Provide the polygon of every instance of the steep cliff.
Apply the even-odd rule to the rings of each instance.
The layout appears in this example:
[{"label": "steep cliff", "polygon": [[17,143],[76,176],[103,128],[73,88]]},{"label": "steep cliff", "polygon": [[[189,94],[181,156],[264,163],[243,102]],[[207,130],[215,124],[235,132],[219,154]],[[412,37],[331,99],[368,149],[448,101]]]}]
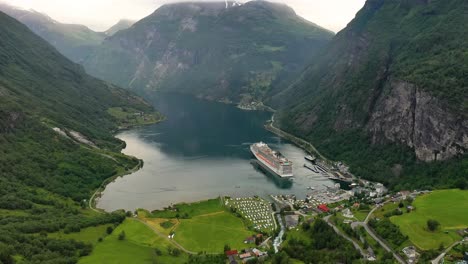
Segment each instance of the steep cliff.
[{"label": "steep cliff", "polygon": [[362,9],[343,31],[339,32],[330,44],[295,84],[275,98],[274,103],[289,108],[282,113],[281,124],[288,129],[296,129],[297,133],[323,140],[318,134],[326,135],[327,131],[338,134],[357,129],[370,136],[372,143],[394,142],[403,144],[413,149],[418,159],[426,161],[443,160],[459,156],[468,150],[468,128],[467,124],[468,110],[468,32],[466,26],[468,22],[468,2],[461,0],[438,1],[410,0],[391,1],[387,0],[369,0]]},{"label": "steep cliff", "polygon": [[206,98],[218,100],[238,101],[246,97],[251,98],[262,99],[274,93],[281,83],[300,71],[312,57],[313,53],[325,44],[334,34],[297,16],[292,9],[284,5],[271,3],[264,1],[254,1],[243,4],[225,1],[206,3],[181,3],[164,5],[149,16],[134,24],[130,29],[122,31],[106,39],[97,51],[85,61],[84,65],[88,73],[131,89],[151,91],[158,90],[187,93]]},{"label": "steep cliff", "polygon": [[323,153],[329,157],[347,162],[356,175],[384,182],[398,188],[448,188],[466,185],[468,166],[468,80],[467,76],[468,68],[468,2],[461,0],[431,1],[424,0],[368,0],[347,27],[336,35],[327,47],[320,52],[311,64],[293,84],[273,98],[269,103],[280,109],[277,115],[277,126],[309,140]]}]

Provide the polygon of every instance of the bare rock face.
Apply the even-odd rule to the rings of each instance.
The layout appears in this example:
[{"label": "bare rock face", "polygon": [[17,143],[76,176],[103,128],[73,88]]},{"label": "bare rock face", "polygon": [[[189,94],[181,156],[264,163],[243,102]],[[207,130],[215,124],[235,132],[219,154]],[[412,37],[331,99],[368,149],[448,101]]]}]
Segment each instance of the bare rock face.
[{"label": "bare rock face", "polygon": [[442,105],[439,100],[412,84],[404,81],[391,80],[388,85],[390,86],[388,93],[382,96],[377,103],[377,106],[372,114],[367,127],[372,136],[373,142],[376,143],[384,139],[402,143],[414,148],[416,156],[421,160],[425,161],[444,160],[463,153],[468,150],[468,119],[461,114],[451,111]]}]

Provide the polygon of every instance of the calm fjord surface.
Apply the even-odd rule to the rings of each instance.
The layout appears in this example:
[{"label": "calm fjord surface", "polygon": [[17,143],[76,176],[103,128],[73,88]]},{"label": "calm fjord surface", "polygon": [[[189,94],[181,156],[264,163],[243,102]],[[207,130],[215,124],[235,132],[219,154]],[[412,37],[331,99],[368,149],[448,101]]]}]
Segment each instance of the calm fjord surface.
[{"label": "calm fjord surface", "polygon": [[[132,210],[137,208],[158,209],[179,202],[190,202],[225,195],[239,196],[254,195],[285,194],[292,193],[302,196],[306,194],[308,185],[320,189],[326,185],[330,186],[334,183],[321,176],[315,175],[303,167],[305,152],[264,129],[263,125],[271,117],[271,113],[256,111],[243,111],[231,105],[205,101],[186,96],[170,94],[159,94],[153,99],[148,99],[168,118],[163,123],[142,127],[119,133],[117,137],[127,142],[127,147],[123,152],[144,160],[144,167],[137,172],[117,179],[107,186],[98,203],[98,207],[110,211],[118,209]],[[252,156],[249,150],[249,144],[259,141],[267,142],[271,147],[280,151],[294,163],[295,182],[282,181],[272,175],[267,175],[255,168],[251,163]]]}]

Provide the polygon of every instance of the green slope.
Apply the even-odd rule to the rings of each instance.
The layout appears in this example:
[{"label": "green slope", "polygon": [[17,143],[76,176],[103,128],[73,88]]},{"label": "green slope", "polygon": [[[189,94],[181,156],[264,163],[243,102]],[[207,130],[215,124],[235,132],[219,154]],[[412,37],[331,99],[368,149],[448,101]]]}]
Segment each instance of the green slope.
[{"label": "green slope", "polygon": [[0,3],[0,10],[13,17],[29,27],[34,32],[50,43],[68,58],[76,62],[82,61],[91,53],[93,49],[103,41],[106,36],[106,33],[96,32],[85,26],[76,24],[66,24],[56,21],[44,14],[33,10],[26,10],[13,7],[4,3]]},{"label": "green slope", "polygon": [[233,6],[231,1],[228,9],[224,1],[209,3],[181,3],[164,5],[152,14],[136,23],[129,29],[120,32],[106,39],[100,47],[83,63],[88,73],[130,89],[151,91],[158,90],[187,93],[209,99],[239,101],[253,96],[256,100],[267,98],[304,67],[316,50],[323,46],[334,34],[297,16],[292,9],[284,5],[271,3],[264,1],[253,1],[240,6]]},{"label": "green slope", "polygon": [[[27,27],[0,11],[0,223],[0,263],[11,263],[12,258],[22,259],[28,263],[74,263],[80,256],[89,254],[92,248],[90,244],[68,240],[59,240],[53,237],[49,238],[46,234],[61,231],[66,233],[78,231],[83,228],[105,224],[119,224],[125,217],[122,212],[110,214],[99,214],[81,207],[103,180],[136,166],[139,162],[135,159],[118,153],[125,143],[112,137],[111,132],[119,127],[119,119],[108,114],[107,110],[114,107],[126,107],[145,112],[153,112],[152,108],[141,99],[121,89],[86,75],[80,66],[69,61],[41,38],[33,34]],[[93,146],[79,143],[72,135],[74,130],[93,142]],[[54,127],[60,128],[66,135],[55,132]]]},{"label": "green slope", "polygon": [[[460,179],[465,181],[468,162],[463,154],[468,150],[468,146],[465,139],[468,134],[468,89],[466,74],[468,70],[468,35],[466,30],[468,3],[462,0],[435,1],[415,0],[369,0],[345,29],[338,33],[328,46],[320,53],[297,81],[287,89],[276,96],[270,103],[284,109],[278,115],[279,126],[314,143],[320,150],[331,158],[345,160],[358,175],[409,188],[418,187],[453,187]],[[435,161],[428,164],[421,161]]]}]

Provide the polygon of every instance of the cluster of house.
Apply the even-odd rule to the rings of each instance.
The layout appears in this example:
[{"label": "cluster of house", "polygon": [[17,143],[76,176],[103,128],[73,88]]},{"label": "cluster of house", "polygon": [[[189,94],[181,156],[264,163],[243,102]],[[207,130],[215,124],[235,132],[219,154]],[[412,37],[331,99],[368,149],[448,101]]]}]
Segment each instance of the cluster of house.
[{"label": "cluster of house", "polygon": [[257,259],[261,260],[266,258],[268,256],[267,252],[262,251],[256,248],[251,248],[253,249],[246,249],[239,252],[236,250],[230,250],[225,252],[226,255],[230,264],[245,263],[249,262],[250,260]]},{"label": "cluster of house", "polygon": [[405,200],[409,198],[414,200],[417,196],[424,194],[431,193],[431,191],[427,190],[420,191],[416,190],[412,191],[402,191],[398,192],[392,196],[387,198],[390,198],[393,202],[397,202]]},{"label": "cluster of house", "polygon": [[416,248],[412,246],[409,246],[404,248],[403,247],[402,251],[405,255],[407,257],[408,261],[409,264],[413,263],[417,263],[418,257],[419,257],[419,253],[417,252]]},{"label": "cluster of house", "polygon": [[270,203],[262,199],[253,197],[249,197],[245,198],[238,198],[226,199],[225,205],[235,209],[239,213],[246,219],[253,223],[254,229],[261,231],[271,231],[275,229],[274,220],[272,213],[273,213]]},{"label": "cluster of house", "polygon": [[368,197],[376,199],[381,197],[385,195],[388,191],[386,187],[381,183],[372,182],[365,180],[360,179],[360,185],[358,186],[354,186],[348,193],[353,196],[360,195],[358,194],[363,194]]},{"label": "cluster of house", "polygon": [[339,186],[335,186],[322,190],[313,190],[308,194],[307,194],[305,199],[297,199],[295,195],[281,195],[271,196],[274,200],[281,204],[284,207],[288,206],[298,210],[302,213],[320,213],[325,212],[318,207],[324,207],[320,205],[333,203],[345,200],[347,200],[352,196],[347,192],[340,189]]}]

